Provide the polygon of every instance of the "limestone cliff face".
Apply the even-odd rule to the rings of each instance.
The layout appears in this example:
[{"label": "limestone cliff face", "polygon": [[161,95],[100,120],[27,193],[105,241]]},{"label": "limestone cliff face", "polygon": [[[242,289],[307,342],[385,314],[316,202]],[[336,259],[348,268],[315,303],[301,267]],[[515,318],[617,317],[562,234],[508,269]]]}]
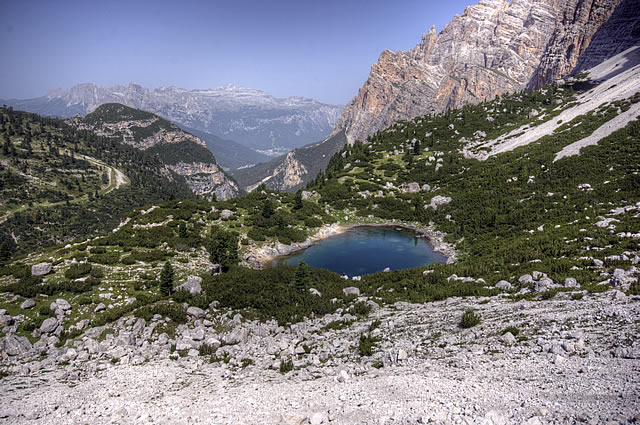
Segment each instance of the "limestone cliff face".
[{"label": "limestone cliff face", "polygon": [[557,17],[555,28],[550,41],[543,55],[539,66],[528,85],[531,90],[541,88],[571,73],[577,63],[579,58],[587,48],[597,30],[609,19],[621,0],[568,0],[562,12]]},{"label": "limestone cliff face", "polygon": [[437,36],[434,28],[424,35],[420,44],[408,52],[397,52],[383,51],[377,64],[373,65],[368,79],[357,95],[345,109],[335,131],[345,130],[349,141],[361,140],[398,120],[441,111],[468,103],[477,103],[500,94],[523,88],[539,65],[540,58],[554,31],[558,10],[562,8],[566,0],[484,0],[473,6],[467,7],[462,15],[457,15]]},{"label": "limestone cliff face", "polygon": [[125,120],[114,122],[87,123],[86,121],[78,120],[78,128],[92,131],[100,136],[107,137],[120,137],[123,142],[131,145],[141,150],[145,150],[158,144],[169,143],[176,143],[186,141],[190,141],[206,148],[206,144],[198,138],[182,130],[178,127],[155,116],[150,117],[152,118],[139,120]]},{"label": "limestone cliff face", "polygon": [[608,18],[621,0],[484,0],[473,6],[467,7],[462,15],[456,17],[437,35],[434,29],[424,35],[420,44],[407,52],[383,51],[377,63],[373,65],[368,79],[353,100],[346,107],[333,132],[345,131],[349,141],[362,140],[399,120],[404,120],[490,99],[498,95],[550,83],[570,73],[595,32]]},{"label": "limestone cliff face", "polygon": [[579,59],[573,73],[579,73],[585,70],[590,69],[608,59],[632,47],[640,44],[640,0],[622,0],[607,22],[601,26],[591,40],[591,42]]},{"label": "limestone cliff face", "polygon": [[176,164],[168,165],[169,169],[184,177],[188,185],[195,194],[209,198],[214,194],[218,200],[224,200],[232,198],[238,195],[239,191],[238,185],[232,180],[214,163],[204,163],[198,162],[190,163],[180,162]]}]

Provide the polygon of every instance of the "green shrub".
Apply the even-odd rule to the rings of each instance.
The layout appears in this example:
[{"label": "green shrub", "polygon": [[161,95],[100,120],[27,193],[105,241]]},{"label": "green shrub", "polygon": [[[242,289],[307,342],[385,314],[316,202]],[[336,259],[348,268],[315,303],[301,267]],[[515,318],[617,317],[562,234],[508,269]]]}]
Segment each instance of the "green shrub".
[{"label": "green shrub", "polygon": [[473,309],[467,309],[463,314],[461,319],[460,326],[465,329],[473,327],[481,323],[481,318]]},{"label": "green shrub", "polygon": [[280,364],[280,368],[279,369],[280,373],[285,374],[293,370],[294,367],[293,362],[290,358],[286,360],[282,360]]},{"label": "green shrub", "polygon": [[81,263],[77,264],[73,264],[65,271],[64,276],[68,279],[73,280],[89,274],[92,270],[91,264],[85,263]]},{"label": "green shrub", "polygon": [[371,334],[361,334],[359,342],[359,352],[361,356],[369,356],[373,355],[373,350],[377,339],[372,337]]},{"label": "green shrub", "polygon": [[204,343],[199,347],[199,355],[202,356],[210,356],[214,354],[216,350],[215,350],[214,346]]},{"label": "green shrub", "polygon": [[518,336],[520,332],[519,328],[513,326],[509,326],[502,330],[501,334],[503,335],[507,333],[511,333],[514,336]]}]

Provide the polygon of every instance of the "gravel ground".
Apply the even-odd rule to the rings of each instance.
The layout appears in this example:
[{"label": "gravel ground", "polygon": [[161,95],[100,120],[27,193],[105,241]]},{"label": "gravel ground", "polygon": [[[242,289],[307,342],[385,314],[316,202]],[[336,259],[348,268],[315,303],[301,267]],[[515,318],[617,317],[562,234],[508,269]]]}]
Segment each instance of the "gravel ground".
[{"label": "gravel ground", "polygon": [[[271,336],[254,337],[234,349],[252,352],[259,348],[255,364],[242,368],[220,363],[210,363],[201,357],[187,357],[174,360],[161,353],[139,365],[110,363],[108,356],[42,369],[35,373],[9,375],[0,381],[0,424],[306,424],[403,424],[426,423],[457,424],[628,424],[640,419],[640,345],[637,339],[640,299],[612,291],[597,295],[587,295],[579,302],[560,295],[549,301],[515,302],[497,297],[489,299],[454,299],[421,305],[401,303],[375,312],[368,318],[340,331],[312,332],[304,336],[314,347],[328,341],[343,349],[322,365],[300,362],[296,370],[285,375],[265,366],[273,360],[266,352]],[[361,358],[350,345],[377,318],[381,326],[372,333],[379,338],[373,358]],[[472,307],[482,316],[482,324],[466,330],[457,326],[462,311]],[[501,335],[506,325],[520,328],[519,339]],[[385,360],[382,368],[373,367],[373,359]],[[312,322],[305,327],[315,329]]]}]

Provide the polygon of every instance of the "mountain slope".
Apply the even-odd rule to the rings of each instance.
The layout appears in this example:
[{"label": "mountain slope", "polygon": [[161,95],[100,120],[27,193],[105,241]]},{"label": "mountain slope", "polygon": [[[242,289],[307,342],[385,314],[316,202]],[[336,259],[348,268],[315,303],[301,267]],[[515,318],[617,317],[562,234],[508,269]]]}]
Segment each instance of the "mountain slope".
[{"label": "mountain slope", "polygon": [[236,196],[239,192],[236,183],[228,177],[217,164],[215,158],[204,142],[192,135],[182,130],[177,126],[151,113],[135,109],[116,103],[102,105],[84,118],[74,118],[67,121],[81,130],[88,130],[99,136],[116,138],[124,143],[129,144],[137,148],[159,156],[169,169],[184,177],[192,191],[199,196],[210,197],[214,195],[221,200]]},{"label": "mountain slope", "polygon": [[43,118],[38,115],[1,108],[0,113],[0,138],[3,148],[0,152],[0,245],[6,248],[4,252],[25,253],[32,249],[59,243],[114,228],[132,208],[155,202],[193,197],[193,193],[183,177],[170,170],[158,156],[122,143],[118,139],[101,137],[92,132],[81,130],[58,119]]},{"label": "mountain slope", "polygon": [[[596,30],[611,14],[620,0],[545,0],[541,1],[525,0],[489,0],[467,7],[462,16],[456,16],[437,36],[434,29],[424,35],[420,44],[408,52],[383,51],[377,64],[373,65],[369,78],[354,99],[346,106],[334,131],[345,130],[349,141],[362,140],[397,121],[489,100],[499,95],[525,89],[532,78],[537,78],[536,88],[542,87],[569,73]],[[558,61],[558,56],[570,56],[570,60]]]},{"label": "mountain slope", "polygon": [[272,154],[282,153],[324,138],[329,134],[340,113],[340,106],[323,104],[314,100],[298,97],[276,98],[262,91],[228,85],[214,89],[188,90],[172,87],[159,88],[152,91],[132,83],[128,87],[120,86],[108,88],[89,83],[77,85],[69,89],[52,90],[47,96],[28,100],[4,100],[7,104],[20,109],[62,117],[69,117],[79,113],[83,115],[91,112],[103,103],[120,103],[134,108],[152,112],[181,125],[216,135],[224,139],[231,139],[255,150],[263,150]]},{"label": "mountain slope", "polygon": [[251,191],[260,184],[264,184],[268,189],[284,191],[294,191],[304,186],[308,181],[326,168],[331,157],[342,148],[347,141],[344,132],[340,132],[319,143],[312,144],[295,150],[265,163],[234,171],[233,176],[244,190]]},{"label": "mountain slope", "polygon": [[215,154],[216,159],[223,168],[231,170],[254,165],[255,164],[267,162],[272,158],[253,150],[231,140],[226,140],[212,134],[183,126],[180,127],[205,142],[208,149]]},{"label": "mountain slope", "polygon": [[[434,28],[423,36],[420,44],[408,52],[383,51],[378,62],[373,65],[369,77],[354,99],[344,109],[340,120],[336,125],[332,134],[344,133],[349,143],[367,138],[398,121],[406,120],[492,99],[496,96],[525,89],[535,78],[536,84],[547,84],[569,73],[597,29],[607,20],[618,4],[620,0],[590,0],[586,1],[562,0],[515,0],[510,2],[501,0],[487,0],[466,8],[464,14],[456,17],[437,35]],[[304,170],[304,163],[297,160],[297,152],[287,158],[289,165],[278,168],[275,164],[268,169],[262,168],[245,174],[255,176],[255,181],[243,181],[248,186],[264,179],[269,187],[287,189],[283,169]],[[306,151],[307,156],[315,157],[311,162],[327,163],[327,159],[312,151],[331,151],[319,145]],[[301,179],[306,182],[314,178],[315,174],[302,172]],[[569,44],[571,40],[580,40],[579,49]],[[557,58],[562,49],[566,49],[563,61]],[[270,186],[268,181],[285,183]],[[565,58],[571,49],[570,59]]]}]

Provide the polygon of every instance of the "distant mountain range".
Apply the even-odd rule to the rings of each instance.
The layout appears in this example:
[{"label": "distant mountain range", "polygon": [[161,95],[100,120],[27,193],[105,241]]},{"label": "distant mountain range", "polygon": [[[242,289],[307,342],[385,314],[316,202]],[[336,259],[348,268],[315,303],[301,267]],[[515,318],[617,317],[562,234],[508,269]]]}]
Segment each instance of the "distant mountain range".
[{"label": "distant mountain range", "polygon": [[91,83],[77,85],[69,89],[58,89],[50,91],[46,96],[27,100],[9,99],[0,101],[17,109],[55,117],[70,117],[77,114],[86,115],[104,103],[118,103],[157,114],[182,126],[215,135],[222,139],[230,139],[252,149],[273,156],[327,137],[340,116],[341,106],[324,104],[314,100],[300,97],[277,98],[259,90],[228,85],[212,89],[189,90],[173,87],[166,87],[150,90],[134,83],[124,86],[104,87]]}]

